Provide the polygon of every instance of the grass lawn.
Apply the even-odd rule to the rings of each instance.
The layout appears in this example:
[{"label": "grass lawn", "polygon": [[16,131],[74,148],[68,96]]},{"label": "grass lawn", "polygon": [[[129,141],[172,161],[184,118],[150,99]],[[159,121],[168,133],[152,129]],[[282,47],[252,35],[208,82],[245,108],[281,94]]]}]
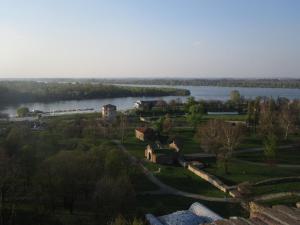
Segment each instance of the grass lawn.
[{"label": "grass lawn", "polygon": [[247,115],[204,115],[203,118],[203,120],[216,119],[226,120],[235,121],[246,121],[247,117]]},{"label": "grass lawn", "polygon": [[215,175],[225,182],[227,185],[236,184],[246,181],[250,181],[253,182],[262,180],[270,178],[282,177],[291,176],[299,176],[300,172],[300,169],[280,168],[273,166],[265,165],[267,166],[260,166],[244,163],[233,161],[231,161],[229,165],[229,174],[225,174],[223,169],[218,167],[215,162],[211,162],[209,167],[205,169],[208,172]]},{"label": "grass lawn", "polygon": [[182,155],[183,154],[187,154],[203,152],[203,151],[200,147],[200,145],[198,141],[196,140],[194,130],[189,128],[178,128],[173,130],[172,135],[173,135],[181,139],[183,143]]},{"label": "grass lawn", "polygon": [[[276,159],[277,163],[286,164],[292,164],[299,165],[300,163],[300,149],[296,148],[292,148],[290,149],[280,149],[278,150]],[[266,162],[266,157],[265,157],[263,152],[261,150],[261,152],[241,153],[237,155],[236,156],[241,159],[249,161],[258,162]]]},{"label": "grass lawn", "polygon": [[198,202],[203,204],[221,216],[225,218],[232,216],[242,216],[247,217],[248,213],[237,203],[231,203],[213,202],[205,201],[189,198],[178,196],[166,195],[152,196],[148,195],[146,196],[138,196],[138,206],[139,214],[151,213],[157,216],[168,214],[180,210],[185,210],[189,208],[194,202]]},{"label": "grass lawn", "polygon": [[[219,197],[223,197],[227,195],[216,188],[182,167],[176,166],[169,166],[156,164],[145,161],[145,165],[150,171],[154,172],[157,177],[165,183],[180,190],[200,194],[210,196]],[[138,158],[142,160],[144,159],[144,150],[147,144],[138,140],[134,137],[128,137],[125,142],[124,145],[131,154]],[[154,185],[147,180],[146,181],[149,185],[149,186],[142,182],[138,182],[137,187],[137,191],[146,191],[153,190],[157,189]],[[160,173],[155,173],[160,169]]]},{"label": "grass lawn", "polygon": [[300,202],[300,197],[298,196],[290,196],[292,197],[279,198],[279,199],[263,201],[259,201],[259,203],[263,203],[262,204],[267,206],[280,205],[280,204],[289,206],[294,207],[295,207],[297,202]]},{"label": "grass lawn", "polygon": [[257,186],[253,187],[253,194],[257,196],[258,195],[270,194],[274,193],[285,192],[291,191],[292,192],[300,191],[300,182],[298,181],[296,182],[291,182],[274,184]]},{"label": "grass lawn", "polygon": [[[151,171],[164,183],[180,190],[197,194],[214,197],[224,197],[229,196],[202,179],[186,169],[182,167],[159,165],[148,162],[145,162],[146,167]],[[160,173],[156,172],[160,169]]]},{"label": "grass lawn", "polygon": [[[182,167],[176,166],[169,166],[156,164],[145,161],[145,165],[150,171],[154,172],[157,177],[165,183],[180,190],[210,196],[219,197],[223,197],[227,195],[216,188]],[[142,160],[144,159],[144,150],[147,143],[137,140],[134,136],[126,138],[124,145],[131,154],[138,158]],[[151,182],[149,189],[146,184],[142,185],[143,182],[139,182],[137,190],[142,191],[155,190]],[[155,173],[160,169],[160,173]]]},{"label": "grass lawn", "polygon": [[261,138],[254,134],[245,134],[239,147],[241,149],[255,148],[259,147],[263,147],[263,143],[261,139]]},{"label": "grass lawn", "polygon": [[144,150],[146,149],[147,143],[148,142],[144,142],[137,139],[132,135],[127,137],[126,138],[124,141],[124,145],[129,152],[134,156],[140,159],[143,159],[144,157]]},{"label": "grass lawn", "polygon": [[134,188],[136,193],[148,191],[153,191],[158,190],[159,187],[157,186],[153,183],[141,172],[137,177],[131,178],[133,185]]}]

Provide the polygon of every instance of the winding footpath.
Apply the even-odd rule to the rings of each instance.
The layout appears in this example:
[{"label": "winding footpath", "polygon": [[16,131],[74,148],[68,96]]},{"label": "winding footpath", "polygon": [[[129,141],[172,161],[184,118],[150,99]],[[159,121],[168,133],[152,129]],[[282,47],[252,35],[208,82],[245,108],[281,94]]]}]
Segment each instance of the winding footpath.
[{"label": "winding footpath", "polygon": [[[234,155],[241,153],[262,152],[261,151],[265,150],[261,147],[257,147],[255,148],[250,148],[238,150],[233,152],[233,156]],[[215,157],[215,155],[210,153],[195,153],[191,154],[185,154],[185,156],[190,157],[195,157],[204,158],[209,157],[207,158],[214,157]],[[245,163],[258,166],[265,166],[266,164],[267,163],[259,162],[252,162],[252,161],[235,158],[231,159],[237,162],[244,163]],[[281,168],[285,168],[300,169],[300,165],[294,164],[284,164],[276,163],[276,165],[274,166]],[[285,146],[281,146],[278,148],[283,149],[287,149],[293,147],[292,145],[287,145]]]},{"label": "winding footpath", "polygon": [[[254,162],[246,160],[239,159],[235,158],[232,159],[232,160],[237,162],[251,164],[249,165],[262,166],[266,166],[266,163],[258,162]],[[300,165],[292,164],[280,164],[277,163],[273,166],[277,167],[282,168],[299,169],[300,169]]]},{"label": "winding footpath", "polygon": [[220,202],[239,202],[239,199],[232,198],[228,198],[224,197],[224,198],[215,197],[211,197],[193,193],[186,192],[179,190],[164,183],[154,176],[152,172],[147,169],[136,157],[132,156],[128,150],[127,150],[123,144],[121,144],[119,140],[113,140],[113,142],[117,145],[119,149],[125,153],[129,158],[132,163],[137,165],[141,168],[143,172],[150,181],[159,187],[159,190],[155,191],[142,192],[145,194],[147,194],[167,195],[167,194],[180,196],[197,199],[202,200]]}]

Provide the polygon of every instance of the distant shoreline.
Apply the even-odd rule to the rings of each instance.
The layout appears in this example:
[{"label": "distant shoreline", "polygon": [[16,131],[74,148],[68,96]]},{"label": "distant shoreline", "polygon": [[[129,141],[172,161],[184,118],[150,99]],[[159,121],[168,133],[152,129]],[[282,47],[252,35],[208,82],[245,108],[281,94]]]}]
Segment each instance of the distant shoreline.
[{"label": "distant shoreline", "polygon": [[[46,83],[81,83],[89,84],[87,83],[98,84],[116,84],[120,85],[124,84],[145,85],[156,85],[179,86],[206,86],[225,87],[229,87],[268,88],[281,88],[300,89],[300,78],[244,78],[203,78],[135,78],[131,77],[131,78],[70,78],[45,78],[9,79],[13,82],[19,81],[24,82],[28,82],[32,81]],[[0,79],[0,83],[9,81],[6,79],[5,81]]]},{"label": "distant shoreline", "polygon": [[190,90],[169,87],[165,88],[145,87],[135,87],[105,84],[97,82],[61,82],[59,81],[43,82],[36,80],[34,81],[0,81],[0,105],[19,103],[42,102],[51,102],[73,100],[98,99],[108,98],[129,97],[153,97],[176,96],[190,96]]},{"label": "distant shoreline", "polygon": [[168,78],[160,79],[139,79],[130,78],[126,79],[93,79],[89,81],[96,81],[104,83],[114,84],[118,84],[120,85],[124,84],[145,85],[157,85],[180,86],[203,86],[226,87],[234,87],[238,88],[239,87],[244,88],[242,87],[253,88],[281,88],[296,89],[300,89],[300,79],[224,79],[226,78],[220,79],[166,79]]}]

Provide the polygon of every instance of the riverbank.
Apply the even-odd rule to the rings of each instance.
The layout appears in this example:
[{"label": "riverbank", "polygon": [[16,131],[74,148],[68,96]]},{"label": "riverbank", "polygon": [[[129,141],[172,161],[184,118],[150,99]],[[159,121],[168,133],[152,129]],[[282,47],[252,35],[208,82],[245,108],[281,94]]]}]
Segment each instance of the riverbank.
[{"label": "riverbank", "polygon": [[[160,99],[168,102],[175,99],[184,103],[189,96],[178,96],[172,95],[170,96],[160,96],[152,97],[154,96],[116,97],[110,97],[94,99],[71,100],[50,102],[36,102],[12,104],[5,104],[1,110],[0,108],[0,113],[4,113],[12,116],[16,116],[16,110],[20,107],[26,107],[32,110],[50,111],[48,112],[59,110],[72,110],[80,108],[94,108],[97,113],[104,104],[111,104],[116,105],[118,110],[127,110],[132,108],[134,103],[138,100],[158,100]],[[243,97],[253,99],[259,96],[271,97],[274,99],[281,97],[292,99],[300,99],[300,89],[291,89],[275,88],[271,89],[261,88],[240,88],[220,87],[178,86],[174,86],[174,88],[182,88],[189,91],[191,96],[192,96],[197,100],[214,100],[225,101],[229,99],[230,93],[233,90],[238,90]],[[146,85],[142,87],[157,88],[167,88],[170,86],[160,85]],[[131,88],[138,88],[140,85],[127,85]]]},{"label": "riverbank", "polygon": [[0,105],[4,105],[16,103],[49,102],[73,100],[100,99],[106,98],[129,97],[152,97],[175,96],[190,96],[190,91],[182,88],[162,87],[134,87],[104,84],[98,83],[64,83],[54,82],[50,83],[31,81],[0,81],[0,90],[1,96],[0,101]]}]

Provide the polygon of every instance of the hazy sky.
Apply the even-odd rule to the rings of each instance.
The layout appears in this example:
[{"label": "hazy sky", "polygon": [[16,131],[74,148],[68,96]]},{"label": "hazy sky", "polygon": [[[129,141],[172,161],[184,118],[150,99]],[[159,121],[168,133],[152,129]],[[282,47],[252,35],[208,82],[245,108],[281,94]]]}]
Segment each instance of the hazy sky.
[{"label": "hazy sky", "polygon": [[52,76],[77,77],[96,77],[137,76],[150,78],[155,76],[164,77],[272,77],[300,77],[300,0],[105,0],[0,0],[0,77],[48,77]]}]

